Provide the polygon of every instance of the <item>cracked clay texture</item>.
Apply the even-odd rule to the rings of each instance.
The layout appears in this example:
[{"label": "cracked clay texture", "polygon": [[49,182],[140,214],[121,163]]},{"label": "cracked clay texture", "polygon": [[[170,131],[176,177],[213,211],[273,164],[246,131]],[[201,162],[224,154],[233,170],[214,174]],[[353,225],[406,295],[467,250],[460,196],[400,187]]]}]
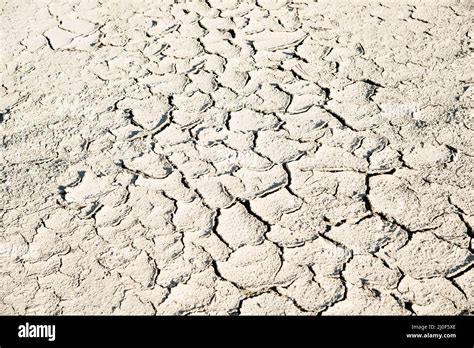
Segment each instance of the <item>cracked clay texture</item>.
[{"label": "cracked clay texture", "polygon": [[473,10],[471,1],[361,1],[210,0],[206,1],[96,0],[0,0],[1,31],[0,106],[0,314],[287,315],[454,315],[474,313],[474,226]]}]

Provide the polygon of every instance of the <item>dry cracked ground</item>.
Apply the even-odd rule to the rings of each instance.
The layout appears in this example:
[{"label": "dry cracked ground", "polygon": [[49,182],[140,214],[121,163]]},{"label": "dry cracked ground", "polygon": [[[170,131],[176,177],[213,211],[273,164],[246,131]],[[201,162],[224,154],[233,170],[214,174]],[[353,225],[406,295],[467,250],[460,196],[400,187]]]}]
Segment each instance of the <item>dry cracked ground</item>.
[{"label": "dry cracked ground", "polygon": [[409,315],[474,313],[473,196],[473,13],[470,1],[294,1],[197,1],[1,0],[1,65],[0,248],[0,314],[216,314]]}]

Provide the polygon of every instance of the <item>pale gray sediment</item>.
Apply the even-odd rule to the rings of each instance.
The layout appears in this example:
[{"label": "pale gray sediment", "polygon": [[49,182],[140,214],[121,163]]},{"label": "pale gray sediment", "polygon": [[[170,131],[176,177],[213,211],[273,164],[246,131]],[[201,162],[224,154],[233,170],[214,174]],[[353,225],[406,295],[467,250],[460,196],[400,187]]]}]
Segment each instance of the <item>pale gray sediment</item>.
[{"label": "pale gray sediment", "polygon": [[1,2],[0,126],[2,141],[0,156],[0,314],[367,314],[436,315],[473,314],[474,308],[473,231],[474,218],[473,49],[472,6],[469,1],[311,1],[163,1],[32,0]]}]

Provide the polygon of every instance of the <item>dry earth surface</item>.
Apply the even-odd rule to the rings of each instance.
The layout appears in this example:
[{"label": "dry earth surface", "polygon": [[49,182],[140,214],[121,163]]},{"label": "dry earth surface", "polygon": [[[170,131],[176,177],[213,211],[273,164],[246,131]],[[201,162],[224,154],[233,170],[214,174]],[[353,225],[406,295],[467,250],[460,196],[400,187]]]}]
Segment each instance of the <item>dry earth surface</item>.
[{"label": "dry earth surface", "polygon": [[474,222],[473,49],[472,4],[468,1],[244,1],[222,0],[195,1],[1,0],[0,207],[0,314],[385,314],[472,314],[474,310],[473,226]]}]

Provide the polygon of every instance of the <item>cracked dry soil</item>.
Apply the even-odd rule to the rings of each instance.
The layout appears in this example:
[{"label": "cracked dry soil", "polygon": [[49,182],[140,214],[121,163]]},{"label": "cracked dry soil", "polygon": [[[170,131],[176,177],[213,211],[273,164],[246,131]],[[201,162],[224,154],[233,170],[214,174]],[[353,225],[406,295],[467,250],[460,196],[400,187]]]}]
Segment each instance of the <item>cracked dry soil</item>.
[{"label": "cracked dry soil", "polygon": [[326,1],[238,0],[174,1],[25,0],[1,2],[1,54],[0,261],[0,314],[322,314],[445,315],[474,313],[473,196],[473,14],[470,1]]}]

